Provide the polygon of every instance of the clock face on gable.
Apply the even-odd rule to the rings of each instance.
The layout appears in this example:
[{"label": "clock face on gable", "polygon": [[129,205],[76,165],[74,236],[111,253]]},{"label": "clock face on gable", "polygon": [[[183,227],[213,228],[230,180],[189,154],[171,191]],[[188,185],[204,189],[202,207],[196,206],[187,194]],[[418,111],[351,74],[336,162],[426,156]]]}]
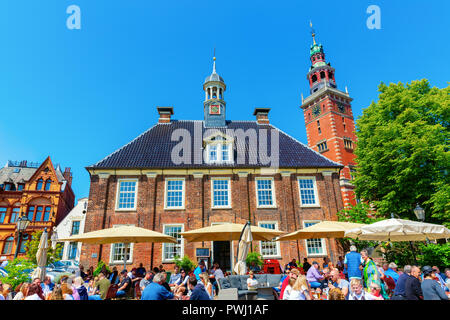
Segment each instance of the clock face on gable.
[{"label": "clock face on gable", "polygon": [[320,115],[321,113],[321,109],[319,105],[317,105],[313,107],[312,112],[314,117],[316,117]]},{"label": "clock face on gable", "polygon": [[339,112],[344,113],[345,113],[345,105],[340,103],[338,103],[338,108]]},{"label": "clock face on gable", "polygon": [[219,104],[211,104],[209,107],[209,114],[215,114],[220,115],[221,113],[221,105]]}]

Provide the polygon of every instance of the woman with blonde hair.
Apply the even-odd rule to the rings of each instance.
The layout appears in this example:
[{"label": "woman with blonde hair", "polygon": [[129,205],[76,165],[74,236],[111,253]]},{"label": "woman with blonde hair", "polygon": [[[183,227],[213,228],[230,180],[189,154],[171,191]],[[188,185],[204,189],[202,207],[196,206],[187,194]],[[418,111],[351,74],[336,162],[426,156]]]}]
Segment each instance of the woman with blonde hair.
[{"label": "woman with blonde hair", "polygon": [[290,278],[288,284],[285,289],[282,300],[290,300],[289,298],[292,291],[292,287],[293,287],[297,279],[293,278]]},{"label": "woman with blonde hair", "polygon": [[66,300],[74,300],[73,294],[73,290],[71,286],[66,282],[64,282],[61,284],[61,288],[63,299]]},{"label": "woman with blonde hair", "polygon": [[16,288],[16,294],[13,300],[24,300],[27,295],[28,289],[30,284],[26,282],[25,282],[21,284]]},{"label": "woman with blonde hair", "polygon": [[334,289],[330,289],[328,295],[328,300],[345,300],[345,297],[342,292],[339,288],[332,288]]},{"label": "woman with blonde hair", "polygon": [[55,285],[53,290],[49,297],[49,300],[65,300],[63,296],[62,289],[60,285]]},{"label": "woman with blonde hair", "polygon": [[200,274],[200,277],[203,284],[204,284],[205,290],[207,293],[210,299],[213,299],[214,294],[213,293],[213,288],[212,284],[209,279],[209,274],[206,272],[204,272]]},{"label": "woman with blonde hair", "polygon": [[308,283],[306,277],[303,275],[299,275],[296,280],[292,288],[289,298],[289,300],[311,300],[311,296],[310,298]]},{"label": "woman with blonde hair", "polygon": [[14,300],[12,299],[12,295],[11,293],[12,289],[11,285],[7,284],[3,284],[3,290],[2,295],[4,296],[4,300]]}]

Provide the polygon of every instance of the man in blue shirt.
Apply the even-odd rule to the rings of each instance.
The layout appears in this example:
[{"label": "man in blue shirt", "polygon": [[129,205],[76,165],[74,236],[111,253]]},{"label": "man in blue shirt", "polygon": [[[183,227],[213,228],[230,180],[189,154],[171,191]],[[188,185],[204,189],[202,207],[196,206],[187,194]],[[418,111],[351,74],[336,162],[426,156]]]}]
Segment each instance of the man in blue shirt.
[{"label": "man in blue shirt", "polygon": [[202,259],[198,264],[197,268],[193,272],[197,280],[200,281],[200,275],[202,272],[206,272],[206,268],[205,263]]},{"label": "man in blue shirt", "polygon": [[399,274],[397,272],[397,265],[393,262],[392,262],[388,264],[383,264],[383,266],[384,274],[393,278],[396,284],[397,284],[398,278],[399,278]]},{"label": "man in blue shirt", "polygon": [[174,298],[174,294],[166,289],[162,285],[164,281],[164,276],[160,273],[159,273],[154,276],[153,280],[154,281],[147,286],[146,286],[142,294],[141,299],[142,300],[163,300],[172,299]]},{"label": "man in blue shirt", "polygon": [[362,277],[360,266],[362,266],[364,261],[363,260],[360,253],[357,252],[357,250],[356,246],[352,245],[350,248],[350,252],[345,255],[344,264],[345,268],[347,271],[348,279],[349,281],[354,278],[357,279],[361,279]]},{"label": "man in blue shirt", "polygon": [[207,293],[203,284],[201,283],[197,283],[197,279],[196,278],[192,276],[193,277],[189,277],[188,283],[189,287],[192,292],[190,296],[189,300],[211,300]]}]

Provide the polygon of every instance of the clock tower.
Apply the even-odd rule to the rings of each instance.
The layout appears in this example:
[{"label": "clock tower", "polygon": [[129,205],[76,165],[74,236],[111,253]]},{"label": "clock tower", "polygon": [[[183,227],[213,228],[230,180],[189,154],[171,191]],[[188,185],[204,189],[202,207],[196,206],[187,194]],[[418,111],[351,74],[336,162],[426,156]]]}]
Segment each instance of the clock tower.
[{"label": "clock tower", "polygon": [[322,45],[316,43],[314,30],[312,30],[313,43],[310,48],[310,54],[311,66],[307,75],[310,88],[310,95],[305,99],[302,98],[302,103],[301,107],[303,111],[306,128],[307,137],[309,146],[326,157],[344,166],[340,174],[340,184],[343,201],[345,207],[356,204],[352,175],[356,165],[354,151],[356,140],[354,120],[351,105],[352,98],[348,95],[347,88],[344,92],[338,89],[335,79],[335,70],[325,59],[325,54]]},{"label": "clock tower", "polygon": [[225,111],[226,109],[226,103],[224,100],[224,93],[226,89],[226,86],[223,78],[216,73],[216,67],[215,62],[216,58],[214,56],[213,69],[212,74],[205,79],[203,86],[205,92],[204,111],[205,127],[222,127],[226,125]]}]

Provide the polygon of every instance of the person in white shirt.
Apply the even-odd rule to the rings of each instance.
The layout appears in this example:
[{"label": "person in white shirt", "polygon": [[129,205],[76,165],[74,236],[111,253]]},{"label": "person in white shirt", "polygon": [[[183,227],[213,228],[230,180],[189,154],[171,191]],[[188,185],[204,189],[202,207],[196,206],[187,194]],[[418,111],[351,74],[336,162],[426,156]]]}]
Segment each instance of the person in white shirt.
[{"label": "person in white shirt", "polygon": [[308,283],[306,277],[303,275],[299,275],[296,280],[293,286],[289,296],[289,300],[311,300],[311,296],[310,298]]},{"label": "person in white shirt", "polygon": [[292,289],[292,286],[295,284],[296,280],[296,279],[292,277],[292,278],[289,279],[289,282],[285,289],[282,300],[289,300]]},{"label": "person in white shirt", "polygon": [[32,283],[29,287],[28,291],[27,296],[24,300],[43,300],[39,297],[38,293],[39,291],[39,284],[35,283]]},{"label": "person in white shirt", "polygon": [[253,271],[250,271],[249,274],[249,278],[247,280],[247,284],[248,290],[257,290],[258,282],[254,277],[254,275]]},{"label": "person in white shirt", "polygon": [[353,278],[350,282],[351,292],[349,296],[348,300],[380,300],[371,294],[363,290],[362,280],[360,279]]}]

